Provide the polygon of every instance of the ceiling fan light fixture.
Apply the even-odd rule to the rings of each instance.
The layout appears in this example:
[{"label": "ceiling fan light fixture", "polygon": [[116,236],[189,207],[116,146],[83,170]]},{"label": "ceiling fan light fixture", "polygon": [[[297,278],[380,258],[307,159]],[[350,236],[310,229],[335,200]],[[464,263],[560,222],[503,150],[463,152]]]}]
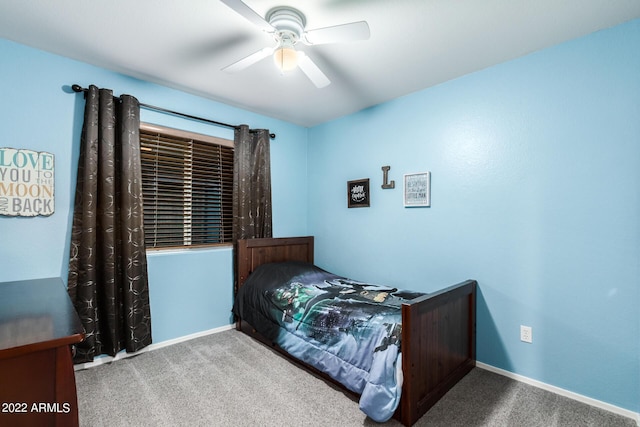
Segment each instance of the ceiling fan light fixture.
[{"label": "ceiling fan light fixture", "polygon": [[274,61],[276,65],[281,72],[285,72],[290,71],[294,69],[298,66],[298,52],[296,51],[292,42],[285,39],[276,49],[273,55]]},{"label": "ceiling fan light fixture", "polygon": [[370,39],[370,30],[366,20],[307,30],[305,16],[297,9],[285,6],[279,6],[270,10],[263,19],[261,14],[251,8],[241,0],[219,0],[268,34],[272,34],[275,40],[275,47],[264,48],[222,69],[229,72],[240,71],[254,64],[271,55],[281,74],[297,68],[318,88],[323,88],[330,84],[330,80],[310,57],[306,55],[304,49],[296,52],[295,45],[299,42],[309,46],[319,44],[338,43]]}]

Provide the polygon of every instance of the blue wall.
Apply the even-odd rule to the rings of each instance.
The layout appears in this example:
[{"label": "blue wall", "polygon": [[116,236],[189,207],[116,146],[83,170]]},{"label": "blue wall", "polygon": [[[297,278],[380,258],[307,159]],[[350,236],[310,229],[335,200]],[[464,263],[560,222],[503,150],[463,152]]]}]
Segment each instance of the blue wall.
[{"label": "blue wall", "polygon": [[[0,216],[0,282],[45,277],[62,277],[66,282],[79,144],[83,118],[84,100],[82,95],[65,92],[62,87],[76,83],[85,87],[92,84],[113,89],[115,94],[128,93],[137,97],[141,102],[233,124],[248,123],[251,127],[271,129],[278,137],[271,143],[273,192],[274,232],[276,236],[307,235],[307,164],[307,129],[139,80],[33,49],[0,39],[0,92],[3,97],[0,103],[0,126],[4,135],[0,147],[23,148],[54,153],[55,159],[55,213],[49,217],[22,218]],[[186,251],[149,252],[148,257],[153,339],[155,343],[231,324],[230,312],[232,301],[232,251],[229,247]],[[231,139],[234,133],[230,130],[144,110],[140,113],[143,121],[195,131]]]},{"label": "blue wall", "polygon": [[[640,408],[640,190],[640,21],[636,21],[490,68],[311,129],[309,139],[309,231],[316,236],[316,261],[320,266],[351,277],[430,292],[468,278],[478,279],[480,292],[477,325],[477,357],[481,362],[638,412]],[[403,173],[432,171],[432,204],[430,208],[403,208]],[[361,178],[371,178],[371,208],[347,209],[346,181]],[[383,165],[391,165],[390,178],[396,181],[396,189],[381,189]],[[519,341],[520,324],[533,327],[533,345]]]},{"label": "blue wall", "polygon": [[[317,264],[350,277],[430,292],[470,277],[479,281],[478,359],[482,362],[640,413],[640,316],[638,312],[640,263],[640,61],[640,21],[635,21],[523,57],[310,129],[300,127],[2,40],[0,79],[0,122],[5,140],[0,146],[48,151],[56,156],[56,213],[48,218],[0,218],[0,282],[58,275],[66,280],[74,185],[84,102],[81,95],[65,93],[61,87],[74,83],[112,88],[116,94],[130,93],[147,103],[227,122],[268,128],[279,135],[271,145],[275,236],[315,234]],[[149,267],[154,341],[159,342],[229,324],[231,297],[231,250],[222,249],[149,253]],[[432,207],[407,209],[402,206],[402,173],[432,171]],[[346,181],[371,178],[371,208],[346,209]],[[229,138],[230,131],[144,111],[143,120]],[[383,165],[389,165],[396,189],[381,190]],[[519,325],[533,326],[533,345],[519,342]]]}]

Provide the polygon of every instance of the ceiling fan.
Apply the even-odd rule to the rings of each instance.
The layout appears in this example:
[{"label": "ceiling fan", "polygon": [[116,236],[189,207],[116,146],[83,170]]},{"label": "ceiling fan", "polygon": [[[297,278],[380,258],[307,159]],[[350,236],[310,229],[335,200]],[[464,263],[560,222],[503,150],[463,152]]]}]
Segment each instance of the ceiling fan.
[{"label": "ceiling fan", "polygon": [[310,57],[301,51],[296,51],[295,46],[299,41],[310,46],[324,44],[366,40],[370,37],[369,27],[366,20],[310,30],[306,30],[306,18],[300,11],[291,7],[281,6],[271,9],[264,18],[240,0],[220,0],[225,4],[262,30],[273,35],[276,45],[271,47],[266,47],[223,68],[222,70],[231,73],[241,71],[267,57],[272,55],[277,66],[282,72],[288,71],[299,67],[317,88],[323,88],[331,82]]}]

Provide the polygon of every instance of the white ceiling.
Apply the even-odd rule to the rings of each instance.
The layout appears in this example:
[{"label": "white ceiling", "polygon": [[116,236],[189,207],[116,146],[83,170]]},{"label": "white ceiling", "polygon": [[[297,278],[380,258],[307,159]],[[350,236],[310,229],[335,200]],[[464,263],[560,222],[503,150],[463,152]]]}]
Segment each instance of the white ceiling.
[{"label": "white ceiling", "polygon": [[4,38],[121,73],[181,90],[272,117],[309,127],[534,51],[640,17],[640,0],[297,0],[243,0],[263,17],[274,6],[294,6],[306,15],[307,30],[363,20],[369,23],[371,35],[369,41],[311,46],[299,45],[333,82],[323,89],[316,88],[299,69],[282,76],[269,58],[237,74],[222,72],[222,68],[264,47],[273,45],[273,38],[218,0],[1,0],[0,5],[0,35]]}]

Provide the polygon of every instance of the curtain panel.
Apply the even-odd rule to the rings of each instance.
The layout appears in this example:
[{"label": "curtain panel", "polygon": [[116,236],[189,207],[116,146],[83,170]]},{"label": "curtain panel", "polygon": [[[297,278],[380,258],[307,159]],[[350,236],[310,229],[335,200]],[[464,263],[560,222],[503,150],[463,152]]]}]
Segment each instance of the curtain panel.
[{"label": "curtain panel", "polygon": [[111,90],[90,86],[87,91],[75,198],[68,283],[68,291],[85,329],[86,339],[76,347],[75,363],[90,362],[96,355],[107,354],[113,356],[124,348],[128,352],[138,351],[151,343],[151,325],[146,256],[144,240],[142,189],[139,134],[140,118],[138,100],[127,94],[115,99]]},{"label": "curtain panel", "polygon": [[234,179],[233,186],[234,242],[240,239],[272,237],[272,216],[271,183],[269,134],[268,130],[251,130],[244,124],[235,130],[234,147]]},{"label": "curtain panel", "polygon": [[[233,232],[234,252],[237,253],[237,243],[238,239],[263,238],[272,237],[272,219],[271,184],[269,134],[268,130],[251,130],[244,124],[235,129],[234,140],[234,166],[233,189]],[[234,296],[237,289],[237,260],[234,255]]]}]

